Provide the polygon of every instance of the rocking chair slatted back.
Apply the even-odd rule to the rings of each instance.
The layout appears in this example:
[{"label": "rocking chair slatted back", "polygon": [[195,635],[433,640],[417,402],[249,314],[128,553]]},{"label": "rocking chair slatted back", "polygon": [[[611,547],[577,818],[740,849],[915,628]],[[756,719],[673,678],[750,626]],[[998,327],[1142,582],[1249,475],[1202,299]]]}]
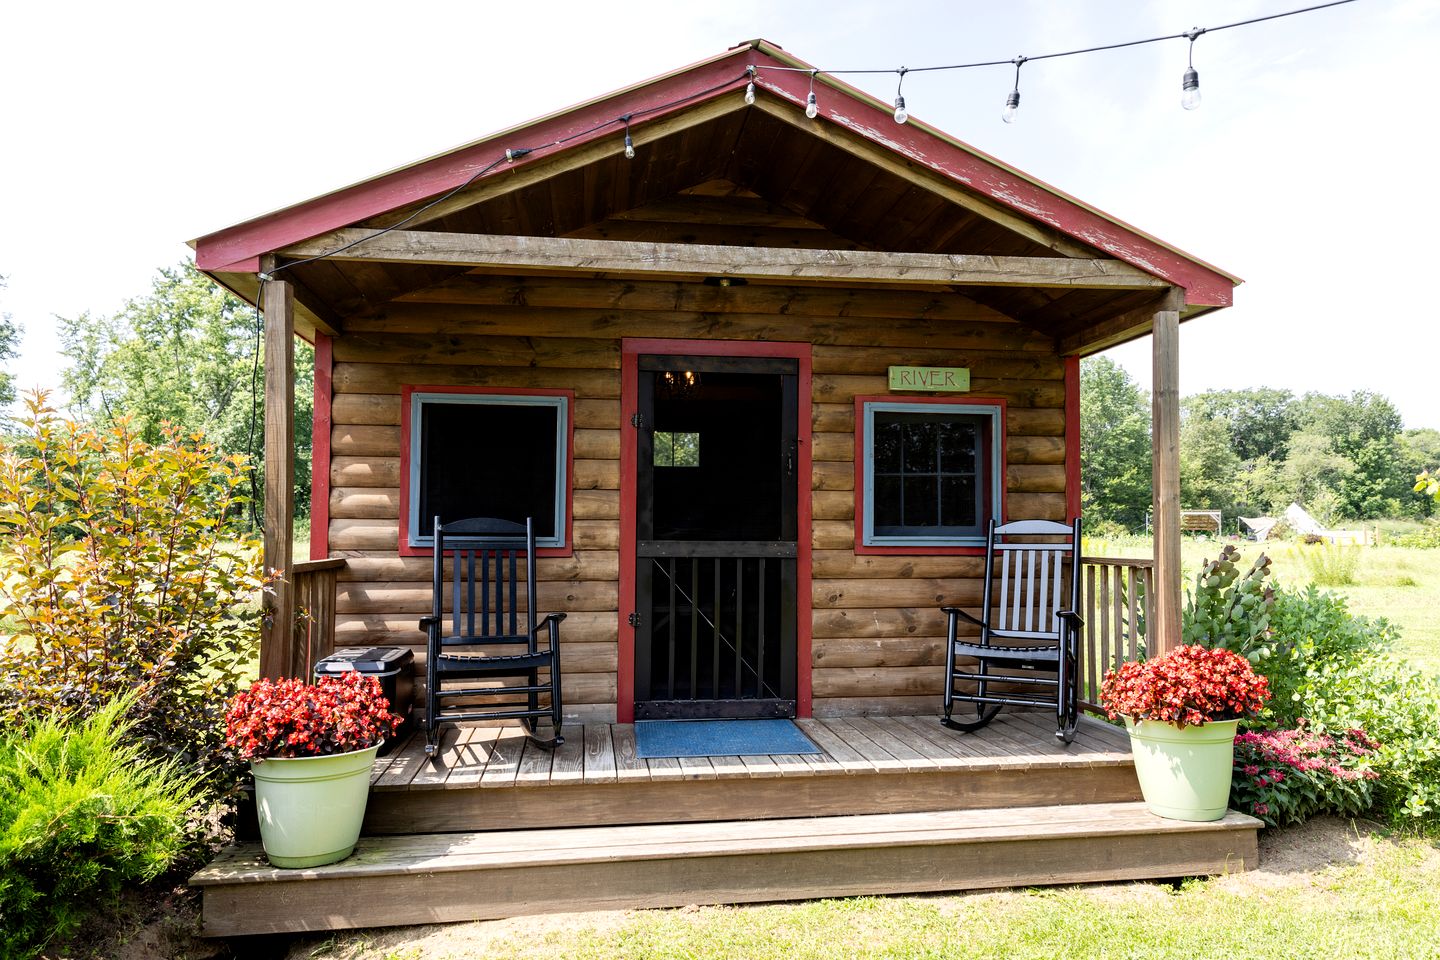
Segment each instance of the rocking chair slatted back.
[{"label": "rocking chair slatted back", "polygon": [[[1023,520],[1002,524],[992,521],[988,532],[982,603],[978,616],[958,607],[942,607],[947,619],[946,685],[943,723],[970,732],[986,725],[1003,706],[1041,706],[1055,709],[1059,739],[1070,743],[1078,718],[1077,682],[1079,633],[1084,624],[1078,612],[1080,597],[1080,520],[1070,524],[1044,520]],[[961,620],[979,628],[979,638],[958,636]],[[975,711],[972,719],[954,717],[956,704],[967,704]]]},{"label": "rocking chair slatted back", "polygon": [[[535,582],[533,532],[525,525],[494,519],[457,522],[444,527],[436,524],[435,539],[437,555],[452,554],[452,565],[449,589],[451,600],[450,631],[443,641],[447,644],[509,641],[528,637],[536,627],[536,614],[532,586]],[[434,565],[434,616],[444,621],[441,599],[445,594],[442,561]],[[525,630],[520,629],[520,583],[525,583]],[[523,582],[518,562],[522,554],[527,559]]]}]

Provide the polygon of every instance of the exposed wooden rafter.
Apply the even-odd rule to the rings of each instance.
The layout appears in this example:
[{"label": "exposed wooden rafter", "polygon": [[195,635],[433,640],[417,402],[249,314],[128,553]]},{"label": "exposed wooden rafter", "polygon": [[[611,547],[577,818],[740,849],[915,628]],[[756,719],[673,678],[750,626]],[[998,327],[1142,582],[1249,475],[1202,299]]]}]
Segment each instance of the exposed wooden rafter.
[{"label": "exposed wooden rafter", "polygon": [[281,255],[296,258],[323,256],[345,261],[444,264],[519,273],[596,276],[637,275],[656,277],[727,277],[759,281],[971,285],[1138,290],[1165,287],[1167,282],[1116,260],[901,253],[864,251],[807,250],[410,231],[381,231],[347,228],[284,249]]},{"label": "exposed wooden rafter", "polygon": [[757,102],[757,108],[891,174],[936,194],[944,199],[1067,257],[1085,258],[1094,256],[1094,251],[1055,230],[1018,215],[972,191],[967,191],[952,181],[905,159],[894,151],[886,149],[837,125],[816,123],[788,104],[766,100]]}]

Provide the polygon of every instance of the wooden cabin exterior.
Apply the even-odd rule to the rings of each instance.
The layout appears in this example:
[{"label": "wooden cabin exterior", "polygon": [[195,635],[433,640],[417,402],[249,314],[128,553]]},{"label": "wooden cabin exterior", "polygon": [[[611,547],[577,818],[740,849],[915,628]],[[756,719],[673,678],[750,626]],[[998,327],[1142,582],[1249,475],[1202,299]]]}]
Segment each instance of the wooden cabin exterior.
[{"label": "wooden cabin exterior", "polygon": [[[820,115],[806,117],[807,66],[771,44],[755,40],[711,59],[442,155],[195,241],[199,269],[263,307],[266,319],[266,565],[291,574],[278,587],[261,657],[265,675],[301,673],[330,646],[425,643],[416,621],[430,609],[429,512],[494,510],[538,516],[541,612],[561,612],[566,715],[586,729],[656,716],[898,717],[938,713],[944,651],[942,604],[979,604],[984,524],[992,517],[1065,519],[1079,514],[1079,358],[1144,334],[1155,339],[1155,571],[1148,597],[1151,650],[1178,642],[1178,322],[1229,305],[1236,279],[920,123],[894,124],[888,105],[823,75],[814,78]],[[297,333],[316,344],[314,486],[310,563],[291,557],[291,340]],[[729,651],[716,640],[688,655],[654,626],[657,610],[725,592],[751,596]],[[963,449],[963,469],[896,465],[885,436],[939,436]],[[297,583],[310,617],[294,631]],[[484,493],[445,479],[486,476]]]}]

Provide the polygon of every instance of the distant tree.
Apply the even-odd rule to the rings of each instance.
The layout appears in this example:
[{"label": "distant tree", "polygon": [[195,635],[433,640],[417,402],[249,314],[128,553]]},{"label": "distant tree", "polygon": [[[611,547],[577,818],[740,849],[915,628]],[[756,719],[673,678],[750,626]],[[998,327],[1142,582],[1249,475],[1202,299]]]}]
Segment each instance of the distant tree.
[{"label": "distant tree", "polygon": [[[1326,484],[1336,497],[1338,514],[1346,518],[1367,519],[1396,516],[1405,514],[1414,474],[1406,470],[1399,438],[1403,423],[1399,410],[1386,397],[1367,391],[1356,391],[1347,397],[1308,393],[1295,403],[1300,435],[1324,438],[1329,453],[1348,462],[1350,468],[1333,473],[1334,484]],[[1297,464],[1289,472],[1296,477],[1305,470],[1303,464]],[[1313,445],[1300,450],[1302,457],[1316,453]],[[1295,438],[1291,439],[1290,459],[1296,456]]]},{"label": "distant tree", "polygon": [[1182,506],[1187,509],[1218,509],[1228,514],[1234,514],[1240,487],[1241,461],[1231,446],[1231,434],[1225,421],[1191,416],[1183,422],[1180,438],[1180,473]]},{"label": "distant tree", "polygon": [[[19,345],[23,330],[13,320],[9,312],[0,312],[0,365],[18,356]],[[0,407],[7,407],[16,399],[15,375],[5,370],[0,370]],[[4,276],[0,276],[0,292],[6,288],[8,279]]]},{"label": "distant tree", "polygon": [[1151,501],[1152,461],[1148,399],[1122,367],[1107,357],[1091,357],[1081,362],[1081,444],[1083,513],[1087,523],[1113,522],[1139,530]]},{"label": "distant tree", "polygon": [[[107,317],[83,313],[73,318],[58,318],[64,355],[71,361],[62,381],[78,414],[94,418],[130,417],[138,437],[151,444],[161,441],[166,423],[177,425],[187,434],[203,433],[225,453],[246,453],[258,467],[263,429],[263,370],[256,370],[256,322],[253,308],[210,281],[187,262],[159,270],[149,293],[130,300],[117,314]],[[303,514],[309,507],[313,350],[299,343],[295,353],[296,510]]]},{"label": "distant tree", "polygon": [[1182,404],[1185,420],[1198,419],[1215,420],[1224,424],[1230,435],[1230,446],[1240,461],[1249,464],[1263,458],[1284,459],[1288,439],[1298,426],[1293,397],[1291,391],[1266,388],[1243,390],[1213,390],[1183,398]]}]

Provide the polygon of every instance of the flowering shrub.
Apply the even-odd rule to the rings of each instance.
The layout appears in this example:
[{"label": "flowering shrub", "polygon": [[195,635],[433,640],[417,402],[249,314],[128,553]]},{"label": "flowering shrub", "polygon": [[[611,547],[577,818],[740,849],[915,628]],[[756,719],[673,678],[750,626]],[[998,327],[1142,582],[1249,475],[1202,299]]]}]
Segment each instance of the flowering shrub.
[{"label": "flowering shrub", "polygon": [[315,757],[349,752],[374,746],[395,731],[399,719],[389,712],[379,679],[352,671],[337,677],[324,677],[313,685],[297,679],[260,680],[231,700],[226,715],[226,743],[244,759]]},{"label": "flowering shrub", "polygon": [[1301,727],[1242,734],[1236,738],[1230,803],[1233,808],[1251,813],[1271,826],[1299,823],[1321,812],[1357,816],[1371,810],[1377,773],[1370,767],[1379,745],[1357,727],[1334,736]]},{"label": "flowering shrub", "polygon": [[1129,662],[1106,674],[1101,693],[1101,703],[1113,720],[1118,716],[1175,723],[1178,727],[1255,716],[1262,710],[1269,696],[1267,679],[1256,675],[1244,657],[1222,649],[1207,649],[1198,645],[1180,647],[1161,657],[1139,662]]}]

